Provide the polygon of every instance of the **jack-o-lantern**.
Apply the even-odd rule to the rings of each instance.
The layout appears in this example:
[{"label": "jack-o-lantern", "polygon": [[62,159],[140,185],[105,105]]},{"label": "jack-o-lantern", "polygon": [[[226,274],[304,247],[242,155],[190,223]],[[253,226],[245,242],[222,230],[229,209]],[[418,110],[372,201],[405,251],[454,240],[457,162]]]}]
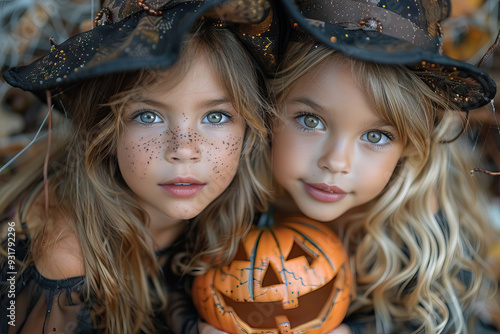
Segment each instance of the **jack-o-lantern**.
[{"label": "jack-o-lantern", "polygon": [[323,334],[336,328],[342,321],[346,314],[350,301],[351,276],[346,254],[339,239],[331,230],[319,223],[303,217],[286,217],[272,226],[273,215],[269,213],[263,215],[257,224],[241,242],[236,256],[229,266],[214,270],[195,278],[192,291],[194,303],[202,318],[214,327],[229,333],[276,333],[298,333]]}]

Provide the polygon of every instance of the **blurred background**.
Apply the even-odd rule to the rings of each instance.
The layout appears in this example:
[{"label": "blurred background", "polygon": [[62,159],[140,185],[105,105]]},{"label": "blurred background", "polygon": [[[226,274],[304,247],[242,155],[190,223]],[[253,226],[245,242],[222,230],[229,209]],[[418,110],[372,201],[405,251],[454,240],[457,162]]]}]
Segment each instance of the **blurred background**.
[{"label": "blurred background", "polygon": [[[91,22],[98,7],[99,0],[0,0],[0,74],[9,67],[27,64],[50,51],[51,45],[48,38],[52,38],[55,42],[60,43],[77,33],[91,28]],[[49,109],[39,101],[31,94],[10,86],[0,77],[0,169],[34,138]],[[27,150],[20,158],[0,172],[0,191],[3,183],[15,172],[17,167],[33,155],[39,153],[44,154],[42,146],[40,150],[34,149]],[[37,138],[43,138],[45,127]],[[54,113],[55,117],[61,117],[59,113]]]}]

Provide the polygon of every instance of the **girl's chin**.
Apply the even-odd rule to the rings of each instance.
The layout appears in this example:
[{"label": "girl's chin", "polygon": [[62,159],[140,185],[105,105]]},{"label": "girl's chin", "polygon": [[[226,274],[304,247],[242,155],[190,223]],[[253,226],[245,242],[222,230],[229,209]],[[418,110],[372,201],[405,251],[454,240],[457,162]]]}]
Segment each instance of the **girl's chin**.
[{"label": "girl's chin", "polygon": [[311,219],[321,222],[325,223],[330,222],[340,217],[341,217],[344,212],[328,212],[327,210],[319,208],[314,208],[302,206],[299,206],[301,213]]},{"label": "girl's chin", "polygon": [[182,213],[178,213],[174,219],[183,220],[189,220],[194,218],[202,212],[200,211],[195,211],[197,212]]}]

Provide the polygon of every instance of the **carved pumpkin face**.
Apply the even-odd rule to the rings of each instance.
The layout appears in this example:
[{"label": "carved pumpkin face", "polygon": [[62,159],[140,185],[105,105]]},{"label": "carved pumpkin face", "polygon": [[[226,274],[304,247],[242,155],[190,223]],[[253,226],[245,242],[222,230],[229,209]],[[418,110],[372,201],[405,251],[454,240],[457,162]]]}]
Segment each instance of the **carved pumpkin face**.
[{"label": "carved pumpkin face", "polygon": [[351,278],[346,255],[341,243],[333,232],[321,224],[303,217],[289,217],[270,227],[254,227],[241,243],[238,253],[230,265],[217,270],[211,270],[207,274],[196,277],[192,290],[194,303],[203,319],[214,327],[229,333],[301,333],[322,334],[334,329],[343,321],[350,301],[350,282]]}]

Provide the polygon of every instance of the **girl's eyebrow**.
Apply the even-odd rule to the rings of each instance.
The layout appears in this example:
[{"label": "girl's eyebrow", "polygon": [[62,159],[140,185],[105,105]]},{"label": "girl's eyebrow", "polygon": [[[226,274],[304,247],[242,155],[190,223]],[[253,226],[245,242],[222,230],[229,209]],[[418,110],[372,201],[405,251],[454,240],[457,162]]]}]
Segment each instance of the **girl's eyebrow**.
[{"label": "girl's eyebrow", "polygon": [[[328,109],[324,107],[307,97],[299,97],[290,101],[291,104],[303,104],[311,108],[319,113],[328,113]],[[393,125],[381,118],[378,118],[376,121],[369,123],[369,126],[375,127],[385,127],[387,126],[395,128]]]},{"label": "girl's eyebrow", "polygon": [[379,127],[391,127],[395,128],[394,126],[383,119],[379,119],[369,124],[371,126],[376,128]]},{"label": "girl's eyebrow", "polygon": [[221,99],[208,100],[201,103],[199,104],[202,106],[210,108],[225,104],[231,104],[232,106],[232,102],[229,99],[225,98],[219,98]]},{"label": "girl's eyebrow", "polygon": [[[199,103],[199,107],[211,108],[226,104],[228,104],[232,105],[231,101],[229,99],[225,98],[218,98],[214,99],[209,99],[202,101]],[[159,109],[168,110],[170,109],[169,104],[163,103],[163,102],[152,99],[143,99],[135,101],[132,103],[139,104],[146,104]]]},{"label": "girl's eyebrow", "polygon": [[299,97],[292,100],[291,101],[292,104],[303,104],[319,112],[326,113],[327,111],[327,109],[322,106],[311,99],[307,97]]}]

